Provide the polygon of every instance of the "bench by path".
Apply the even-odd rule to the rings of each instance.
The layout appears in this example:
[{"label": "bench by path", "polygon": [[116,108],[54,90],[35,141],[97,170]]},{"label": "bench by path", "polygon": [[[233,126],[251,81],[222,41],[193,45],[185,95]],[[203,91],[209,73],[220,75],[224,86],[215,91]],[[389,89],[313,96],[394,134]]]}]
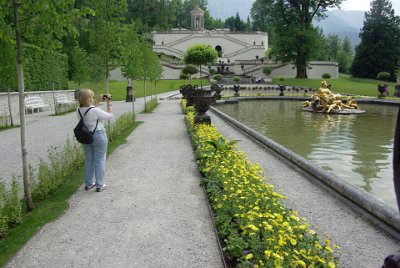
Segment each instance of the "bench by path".
[{"label": "bench by path", "polygon": [[68,99],[67,95],[63,94],[57,94],[56,96],[55,94],[56,104],[62,106],[74,105],[77,102],[74,100]]},{"label": "bench by path", "polygon": [[206,203],[206,199],[200,185],[200,178],[178,101],[163,101],[152,115],[139,114],[138,119],[144,122],[129,136],[127,143],[118,148],[107,160],[106,182],[110,187],[105,191],[97,194],[94,190],[85,192],[82,186],[70,200],[70,208],[63,217],[47,225],[35,236],[26,245],[6,267],[167,267],[222,267],[222,262]]},{"label": "bench by path", "polygon": [[34,114],[35,110],[38,112],[39,112],[47,110],[50,106],[49,104],[45,103],[43,99],[41,97],[37,96],[31,96],[25,98],[25,112],[28,113],[29,111]]},{"label": "bench by path", "polygon": [[376,228],[360,217],[340,201],[318,185],[314,183],[313,179],[310,179],[292,169],[283,161],[251,139],[215,115],[210,112],[212,122],[225,137],[229,140],[240,140],[237,145],[248,154],[249,160],[260,165],[266,172],[267,182],[275,186],[277,190],[282,190],[282,194],[289,198],[285,202],[289,208],[293,209],[299,212],[300,217],[306,217],[309,223],[319,228],[318,232],[321,238],[325,232],[331,236],[332,243],[339,245],[341,254],[340,259],[341,267],[362,268],[376,268],[381,267],[386,256],[393,254],[399,253],[400,247],[400,242],[382,231]]}]

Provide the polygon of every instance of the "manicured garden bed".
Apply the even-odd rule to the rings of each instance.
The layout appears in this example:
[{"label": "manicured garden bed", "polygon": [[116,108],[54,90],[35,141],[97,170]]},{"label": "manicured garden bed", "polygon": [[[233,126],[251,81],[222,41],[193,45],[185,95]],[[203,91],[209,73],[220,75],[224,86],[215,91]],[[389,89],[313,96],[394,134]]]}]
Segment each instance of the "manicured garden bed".
[{"label": "manicured garden bed", "polygon": [[224,247],[227,258],[234,261],[237,266],[242,267],[336,267],[339,263],[337,256],[329,240],[320,238],[309,226],[306,219],[300,217],[297,212],[285,207],[282,203],[284,196],[274,191],[274,187],[265,182],[264,172],[259,165],[248,161],[246,154],[235,146],[235,142],[229,142],[220,134],[214,126],[204,124],[194,125],[194,113],[192,108],[186,109],[184,100],[182,103],[183,109],[186,114],[186,122],[192,141],[199,169],[203,177],[203,183],[215,214],[215,224]]}]

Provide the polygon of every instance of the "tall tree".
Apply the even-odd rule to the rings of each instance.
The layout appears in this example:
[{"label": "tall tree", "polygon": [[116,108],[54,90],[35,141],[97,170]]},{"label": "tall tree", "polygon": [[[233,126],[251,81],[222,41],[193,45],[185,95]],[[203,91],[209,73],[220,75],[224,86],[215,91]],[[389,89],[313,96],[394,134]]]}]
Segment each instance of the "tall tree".
[{"label": "tall tree", "polygon": [[400,18],[394,14],[391,1],[387,0],[376,0],[371,2],[371,10],[365,13],[365,18],[364,25],[360,34],[361,42],[356,48],[355,58],[351,67],[351,74],[356,77],[371,78],[376,79],[378,72],[389,72],[392,80],[395,80],[395,72],[400,60]]},{"label": "tall tree", "polygon": [[153,68],[151,69],[150,76],[151,81],[155,82],[154,83],[154,92],[152,91],[151,95],[157,95],[156,86],[157,79],[159,79],[162,77],[163,69],[158,57],[156,53],[153,52]]},{"label": "tall tree", "polygon": [[312,22],[314,18],[324,18],[326,12],[328,7],[340,6],[342,0],[275,0],[272,3],[270,18],[274,25],[275,33],[275,39],[272,51],[276,59],[286,62],[291,62],[295,64],[297,71],[296,78],[307,78],[307,63],[311,60],[313,52],[317,49],[318,31],[313,27]]},{"label": "tall tree", "polygon": [[132,87],[132,114],[135,119],[134,102],[134,81],[142,77],[142,73],[143,69],[142,68],[143,60],[140,40],[136,32],[136,28],[134,24],[130,24],[125,27],[124,34],[124,41],[126,45],[122,51],[122,57],[121,66],[122,74],[129,79]]},{"label": "tall tree", "polygon": [[341,48],[341,45],[339,36],[335,34],[330,34],[326,39],[327,52],[329,60],[333,60],[331,61],[337,60],[338,54]]},{"label": "tall tree", "polygon": [[228,17],[225,21],[225,27],[230,29],[234,31],[241,31],[245,30],[245,28],[246,24],[242,21],[238,12],[237,12],[235,17]]},{"label": "tall tree", "polygon": [[[31,196],[27,158],[26,137],[26,129],[24,95],[25,88],[24,84],[23,63],[22,59],[23,55],[22,47],[24,42],[28,40],[43,47],[61,45],[57,38],[61,38],[67,31],[73,32],[73,28],[72,21],[78,16],[78,10],[74,9],[74,0],[56,1],[47,0],[35,1],[31,0],[23,1],[18,0],[8,1],[2,0],[0,3],[5,11],[3,14],[8,14],[8,18],[13,18],[9,23],[15,32],[16,54],[16,62],[18,82],[20,123],[22,160],[23,172],[24,197],[28,211],[34,209],[34,205]],[[89,10],[85,10],[84,13]]]},{"label": "tall tree", "polygon": [[199,66],[200,70],[200,79],[201,89],[202,87],[202,65],[211,64],[216,60],[218,56],[216,50],[209,45],[203,44],[196,44],[198,45],[193,45],[186,50],[184,57],[184,62],[187,64],[191,64]]},{"label": "tall tree", "polygon": [[273,9],[273,0],[256,0],[253,4],[250,12],[253,23],[252,25],[252,29],[256,31],[262,31],[267,32],[269,37],[268,40],[269,45],[273,45],[274,35],[272,17],[271,17]]},{"label": "tall tree", "polygon": [[96,84],[96,88],[94,88],[96,95],[99,90],[99,83],[104,80],[104,75],[106,71],[106,67],[104,66],[104,62],[102,57],[101,56],[101,55],[95,53],[91,53],[88,57],[89,57],[89,77],[90,81],[92,81]]},{"label": "tall tree", "polygon": [[43,71],[46,75],[47,76],[46,80],[50,82],[49,86],[51,86],[52,91],[53,99],[55,114],[59,114],[58,113],[57,101],[55,95],[55,90],[56,86],[60,89],[61,89],[61,85],[56,85],[57,79],[57,78],[62,77],[67,77],[68,73],[66,69],[62,68],[57,62],[59,60],[57,57],[58,53],[55,50],[51,49],[46,49],[44,52],[43,67]]},{"label": "tall tree", "polygon": [[127,10],[127,4],[126,0],[114,0],[100,1],[92,0],[91,6],[94,10],[96,15],[91,19],[90,40],[92,52],[100,55],[103,60],[105,68],[104,78],[106,83],[106,92],[108,95],[108,81],[110,74],[110,72],[120,65],[119,61],[122,47],[122,35],[123,31],[121,22],[125,20],[124,16]]},{"label": "tall tree", "polygon": [[341,47],[339,51],[337,56],[337,60],[339,65],[339,72],[344,73],[349,73],[350,69],[353,59],[353,49],[349,38],[346,36],[342,42]]},{"label": "tall tree", "polygon": [[71,77],[73,81],[77,82],[80,90],[80,88],[82,83],[88,80],[89,76],[89,59],[86,51],[79,47],[79,46],[75,46],[73,50],[71,59],[72,63]]},{"label": "tall tree", "polygon": [[192,82],[192,78],[191,80],[192,75],[198,73],[199,71],[197,67],[193,65],[189,64],[190,65],[186,65],[181,71],[181,74],[188,75],[190,80],[190,85]]},{"label": "tall tree", "polygon": [[17,77],[15,67],[15,50],[14,45],[12,45],[11,41],[4,36],[4,38],[0,37],[0,84],[0,91],[7,91],[8,106],[10,121],[11,126],[15,125],[14,124],[13,120],[11,103],[10,96],[10,91],[16,88],[17,81]]},{"label": "tall tree", "polygon": [[151,45],[145,41],[142,41],[141,49],[142,51],[141,56],[142,54],[142,75],[144,82],[144,100],[145,104],[144,108],[144,112],[147,112],[146,95],[147,97],[147,85],[146,83],[147,79],[151,79],[152,77],[153,67],[154,69],[158,62],[158,57],[152,49]]}]

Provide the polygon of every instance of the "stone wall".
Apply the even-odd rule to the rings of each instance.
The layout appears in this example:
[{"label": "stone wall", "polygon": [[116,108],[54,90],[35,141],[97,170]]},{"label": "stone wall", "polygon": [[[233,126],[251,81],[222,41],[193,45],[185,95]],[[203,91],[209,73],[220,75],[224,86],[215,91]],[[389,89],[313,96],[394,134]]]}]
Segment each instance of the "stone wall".
[{"label": "stone wall", "polygon": [[[332,79],[337,79],[339,74],[338,69],[338,62],[310,62],[311,69],[307,69],[308,78],[313,79],[322,79],[322,75],[325,73],[329,73]],[[286,64],[274,69],[274,67],[270,77],[277,78],[281,77],[290,78],[296,78],[296,68],[291,64]],[[184,66],[182,65],[177,68],[172,68],[166,65],[163,65],[163,70],[162,79],[179,79],[180,71]],[[259,64],[257,65],[246,65],[245,73],[249,76],[258,76],[262,77],[266,76],[262,73],[263,65]],[[229,70],[234,72],[237,75],[242,75],[243,72],[239,64],[232,64],[229,66]],[[255,70],[249,71],[246,69],[251,69],[256,66]],[[203,70],[207,72],[207,67],[203,66]],[[199,77],[199,73],[191,77]],[[205,76],[206,74],[201,75]]]},{"label": "stone wall", "polygon": [[[309,62],[309,67],[307,71],[308,78],[313,79],[322,79],[322,74],[326,73],[330,74],[332,79],[337,79],[339,74],[338,67],[338,62],[319,61]],[[274,68],[270,76],[276,78],[281,77],[285,77],[292,78],[296,77],[296,69],[293,64],[289,64],[275,69]],[[262,74],[262,69],[261,72]]]},{"label": "stone wall", "polygon": [[[25,97],[34,96],[39,96],[43,99],[46,104],[50,105],[49,108],[50,111],[54,110],[54,106],[53,91],[36,91],[34,92],[25,92]],[[19,96],[18,92],[10,92],[10,98],[12,114],[13,118],[19,117]],[[9,116],[8,100],[7,93],[0,93],[0,117]],[[62,91],[55,91],[55,94],[65,94],[69,100],[74,100],[74,90],[64,90]]]}]

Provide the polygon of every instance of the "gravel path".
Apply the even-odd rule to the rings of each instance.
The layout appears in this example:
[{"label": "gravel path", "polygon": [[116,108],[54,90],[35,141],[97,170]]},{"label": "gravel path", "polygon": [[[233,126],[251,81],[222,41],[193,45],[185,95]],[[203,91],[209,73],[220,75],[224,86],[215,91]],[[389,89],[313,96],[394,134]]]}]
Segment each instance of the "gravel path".
[{"label": "gravel path", "polygon": [[298,211],[301,217],[305,217],[312,226],[316,226],[318,232],[320,236],[327,234],[330,236],[333,243],[340,246],[340,259],[341,267],[362,268],[376,268],[381,267],[386,256],[400,252],[400,242],[378,229],[377,229],[356,214],[340,201],[318,185],[310,178],[308,178],[289,167],[285,162],[281,160],[272,153],[216,116],[212,114],[212,122],[225,137],[229,140],[240,140],[238,146],[248,154],[249,160],[254,163],[258,163],[265,169],[268,183],[272,184],[288,198],[285,202],[291,209]]},{"label": "gravel path", "polygon": [[108,190],[98,193],[93,190],[85,192],[82,187],[70,198],[70,208],[64,216],[41,229],[5,267],[155,267],[222,267],[222,262],[207,205],[205,196],[199,184],[200,180],[195,161],[178,101],[162,101],[153,114],[138,114],[138,120],[145,121],[127,138],[127,143],[121,146],[107,159],[106,182],[109,186]]}]

